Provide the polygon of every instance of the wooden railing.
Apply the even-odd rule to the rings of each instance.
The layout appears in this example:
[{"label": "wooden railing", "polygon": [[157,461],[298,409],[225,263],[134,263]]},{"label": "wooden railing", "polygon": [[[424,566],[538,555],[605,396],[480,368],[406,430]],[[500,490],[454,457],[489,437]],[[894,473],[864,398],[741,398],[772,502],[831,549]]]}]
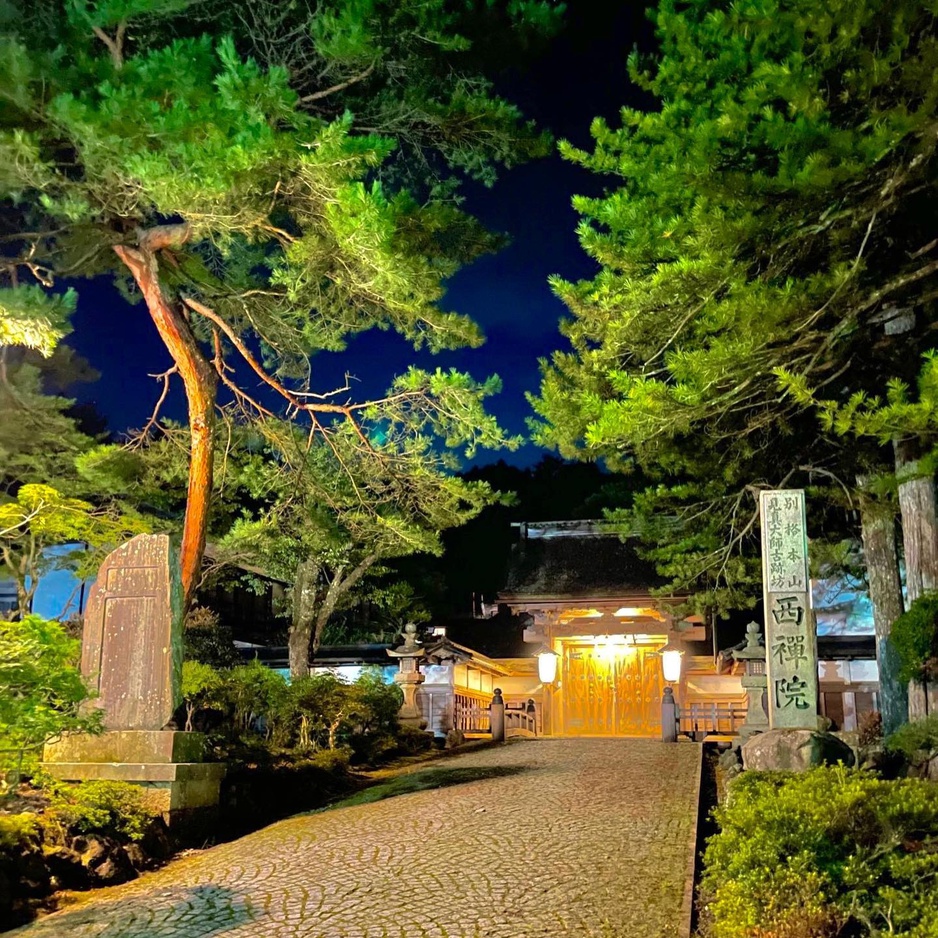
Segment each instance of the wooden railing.
[{"label": "wooden railing", "polygon": [[[458,691],[455,695],[454,712],[454,725],[456,729],[468,735],[491,734],[490,703],[492,698],[487,695],[464,694]],[[538,735],[538,721],[536,713],[530,712],[525,708],[505,708],[505,736],[532,737]]]},{"label": "wooden railing", "polygon": [[505,709],[505,723],[506,737],[535,737],[537,733],[537,724],[536,713],[521,709]]},{"label": "wooden railing", "polygon": [[488,707],[490,697],[478,696],[457,692],[454,701],[454,728],[466,734],[490,733],[490,715]]},{"label": "wooden railing", "polygon": [[743,704],[713,701],[685,704],[681,709],[679,717],[679,732],[697,737],[708,735],[737,735],[740,726],[746,721],[747,707]]}]

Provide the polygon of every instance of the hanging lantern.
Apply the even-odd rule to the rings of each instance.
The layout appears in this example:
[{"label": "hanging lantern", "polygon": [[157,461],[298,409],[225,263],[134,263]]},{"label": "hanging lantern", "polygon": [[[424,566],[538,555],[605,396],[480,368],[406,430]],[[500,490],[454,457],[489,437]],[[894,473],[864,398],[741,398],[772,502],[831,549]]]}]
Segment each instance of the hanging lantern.
[{"label": "hanging lantern", "polygon": [[558,655],[551,651],[543,651],[537,655],[539,680],[544,684],[551,684],[555,681],[557,672],[557,665]]},{"label": "hanging lantern", "polygon": [[676,683],[680,681],[683,652],[684,651],[669,643],[661,652],[662,669],[664,680],[668,683]]}]

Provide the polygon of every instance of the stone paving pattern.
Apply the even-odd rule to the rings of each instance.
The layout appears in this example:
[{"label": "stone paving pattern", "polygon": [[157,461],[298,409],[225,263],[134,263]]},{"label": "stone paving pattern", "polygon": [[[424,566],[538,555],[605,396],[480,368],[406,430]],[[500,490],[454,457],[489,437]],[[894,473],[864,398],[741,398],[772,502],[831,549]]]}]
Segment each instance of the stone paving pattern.
[{"label": "stone paving pattern", "polygon": [[457,783],[462,772],[474,779],[368,804],[293,817],[235,841],[184,858],[131,883],[83,896],[80,905],[43,919],[12,933],[33,938],[422,938],[528,938],[564,935],[606,938],[680,938],[685,888],[694,841],[700,750],[693,743],[665,744],[653,740],[588,739],[518,741],[417,767],[415,771],[444,770]]}]

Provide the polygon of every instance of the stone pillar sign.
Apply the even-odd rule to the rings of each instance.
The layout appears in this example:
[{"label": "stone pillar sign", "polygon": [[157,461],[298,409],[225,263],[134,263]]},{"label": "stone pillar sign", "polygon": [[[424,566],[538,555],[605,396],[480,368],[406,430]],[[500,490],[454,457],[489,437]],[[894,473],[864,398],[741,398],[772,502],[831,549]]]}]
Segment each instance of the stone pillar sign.
[{"label": "stone pillar sign", "polygon": [[811,602],[807,547],[804,494],[803,490],[768,490],[761,493],[760,502],[768,684],[769,721],[771,728],[817,728],[818,676],[816,629]]}]

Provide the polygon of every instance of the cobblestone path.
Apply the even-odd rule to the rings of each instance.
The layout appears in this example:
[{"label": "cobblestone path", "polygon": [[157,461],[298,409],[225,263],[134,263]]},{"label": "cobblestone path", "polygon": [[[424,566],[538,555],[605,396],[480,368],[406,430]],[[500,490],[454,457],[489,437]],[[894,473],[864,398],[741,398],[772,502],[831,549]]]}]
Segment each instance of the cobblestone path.
[{"label": "cobblestone path", "polygon": [[596,936],[600,938],[680,938],[693,850],[700,752],[692,743],[667,745],[652,740],[523,740],[417,767],[417,772],[435,772],[444,786],[371,803],[293,817],[232,842],[182,859],[126,885],[85,895],[80,905],[41,920],[14,933],[32,938],[431,938],[533,938],[537,936]]}]

